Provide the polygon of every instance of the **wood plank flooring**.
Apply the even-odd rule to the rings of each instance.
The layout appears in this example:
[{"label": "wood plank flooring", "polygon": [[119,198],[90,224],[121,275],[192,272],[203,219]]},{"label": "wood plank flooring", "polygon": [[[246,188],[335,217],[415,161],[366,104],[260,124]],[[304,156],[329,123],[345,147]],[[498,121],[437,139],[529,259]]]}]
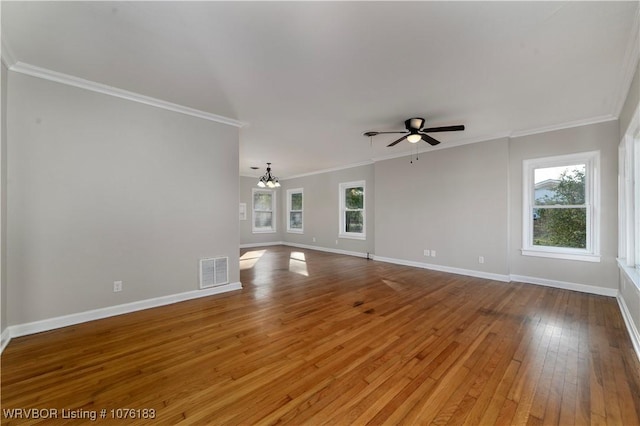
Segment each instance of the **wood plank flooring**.
[{"label": "wood plank flooring", "polygon": [[[520,283],[509,284],[288,247],[243,250],[241,265],[242,291],[195,300],[14,339],[2,355],[1,409],[58,409],[58,420],[8,419],[4,410],[1,424],[77,424],[94,422],[61,417],[64,409],[82,413],[97,410],[97,423],[250,425],[255,424],[331,425],[390,424],[476,425],[511,424],[589,424],[640,425],[640,368],[615,299]],[[151,410],[156,419],[113,419],[125,409]],[[106,409],[106,419],[99,419],[101,410]],[[128,414],[145,415],[140,410]]]}]

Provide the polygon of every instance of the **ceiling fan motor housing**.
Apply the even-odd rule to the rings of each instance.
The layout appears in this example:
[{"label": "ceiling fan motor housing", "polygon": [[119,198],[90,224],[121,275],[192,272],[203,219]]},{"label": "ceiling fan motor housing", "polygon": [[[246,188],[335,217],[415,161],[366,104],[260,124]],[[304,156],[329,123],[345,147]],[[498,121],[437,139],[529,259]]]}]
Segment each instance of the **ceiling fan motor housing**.
[{"label": "ceiling fan motor housing", "polygon": [[405,121],[405,125],[406,129],[410,131],[414,130],[415,131],[419,131],[424,125],[425,120],[422,118],[411,118]]}]

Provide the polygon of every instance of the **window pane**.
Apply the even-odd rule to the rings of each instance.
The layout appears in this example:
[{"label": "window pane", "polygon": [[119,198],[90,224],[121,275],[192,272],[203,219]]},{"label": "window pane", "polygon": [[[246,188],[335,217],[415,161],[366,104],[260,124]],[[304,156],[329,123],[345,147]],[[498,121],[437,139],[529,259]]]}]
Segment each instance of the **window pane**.
[{"label": "window pane", "polygon": [[254,210],[261,210],[272,211],[272,194],[268,193],[256,192],[254,195]]},{"label": "window pane", "polygon": [[345,232],[359,233],[363,233],[363,213],[360,211],[345,211]]},{"label": "window pane", "polygon": [[586,208],[544,208],[540,207],[533,210],[533,216],[534,220],[533,229],[533,246],[543,246],[577,248],[586,249]]},{"label": "window pane", "polygon": [[290,226],[288,226],[292,229],[302,229],[302,213],[300,212],[290,212]]},{"label": "window pane", "polygon": [[254,219],[255,223],[254,224],[255,228],[272,228],[272,213],[270,212],[254,212]]},{"label": "window pane", "polygon": [[291,210],[302,210],[302,193],[294,193],[292,194],[291,195]]},{"label": "window pane", "polygon": [[559,167],[539,168],[534,170],[534,180],[535,184],[534,195],[534,201],[535,205],[578,205],[585,204],[585,176],[586,164],[571,165]]},{"label": "window pane", "polygon": [[345,189],[345,205],[347,209],[363,209],[364,207],[363,203],[364,195],[364,187],[353,187]]}]

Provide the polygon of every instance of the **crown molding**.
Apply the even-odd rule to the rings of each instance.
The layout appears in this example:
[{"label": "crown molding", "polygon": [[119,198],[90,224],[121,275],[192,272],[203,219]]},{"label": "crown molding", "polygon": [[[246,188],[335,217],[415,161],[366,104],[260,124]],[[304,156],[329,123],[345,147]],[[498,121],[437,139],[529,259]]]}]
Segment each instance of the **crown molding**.
[{"label": "crown molding", "polygon": [[608,115],[599,116],[552,125],[512,132],[510,135],[511,138],[515,138],[554,131],[568,129],[588,125],[617,120],[617,116],[606,114]]},{"label": "crown molding", "polygon": [[[279,177],[280,182],[281,181],[304,177],[337,171],[358,167],[368,165],[374,164],[374,160],[368,160],[362,162],[352,163],[342,166],[331,168],[295,175],[283,177]],[[261,175],[254,175],[250,174],[240,173],[240,177],[243,177],[255,179],[259,179]]]},{"label": "crown molding", "polygon": [[15,72],[87,90],[132,101],[163,109],[219,123],[236,127],[243,127],[246,123],[233,119],[188,107],[154,98],[95,82],[17,61],[10,69]]},{"label": "crown molding", "polygon": [[621,73],[619,80],[618,93],[613,106],[614,110],[613,112],[616,117],[619,117],[621,113],[636,70],[637,70],[640,58],[640,6],[636,12],[632,29],[627,45]]},{"label": "crown molding", "polygon": [[372,164],[374,163],[373,159],[361,162],[348,164],[348,165],[331,168],[295,175],[285,177],[281,177],[280,180],[291,179],[299,178],[309,176],[326,173],[363,166]]},{"label": "crown molding", "polygon": [[449,142],[435,146],[426,146],[410,153],[406,152],[402,152],[376,157],[372,160],[375,162],[383,161],[397,158],[406,157],[413,155],[427,153],[439,150],[447,149],[470,144],[485,142],[501,139],[509,138],[511,134],[505,133],[501,133],[493,135],[467,139],[453,142]]},{"label": "crown molding", "polygon": [[1,60],[9,70],[16,62],[15,56],[12,50],[9,46],[4,36],[1,41],[1,49],[0,54]]}]

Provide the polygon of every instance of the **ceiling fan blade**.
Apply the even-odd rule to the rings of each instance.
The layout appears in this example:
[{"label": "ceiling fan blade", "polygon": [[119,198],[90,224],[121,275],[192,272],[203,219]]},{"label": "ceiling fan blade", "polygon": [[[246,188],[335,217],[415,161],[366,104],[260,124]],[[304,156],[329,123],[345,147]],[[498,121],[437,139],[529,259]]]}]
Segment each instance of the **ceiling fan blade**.
[{"label": "ceiling fan blade", "polygon": [[465,130],[465,126],[463,125],[455,125],[451,126],[448,126],[429,128],[422,129],[421,132],[428,132],[426,133],[439,132],[460,131]]},{"label": "ceiling fan blade", "polygon": [[422,140],[428,143],[433,146],[437,145],[441,142],[426,134],[421,134]]},{"label": "ceiling fan blade", "polygon": [[393,142],[388,145],[387,146],[387,147],[391,147],[394,146],[405,139],[409,135],[407,134],[406,134],[397,140]]}]

